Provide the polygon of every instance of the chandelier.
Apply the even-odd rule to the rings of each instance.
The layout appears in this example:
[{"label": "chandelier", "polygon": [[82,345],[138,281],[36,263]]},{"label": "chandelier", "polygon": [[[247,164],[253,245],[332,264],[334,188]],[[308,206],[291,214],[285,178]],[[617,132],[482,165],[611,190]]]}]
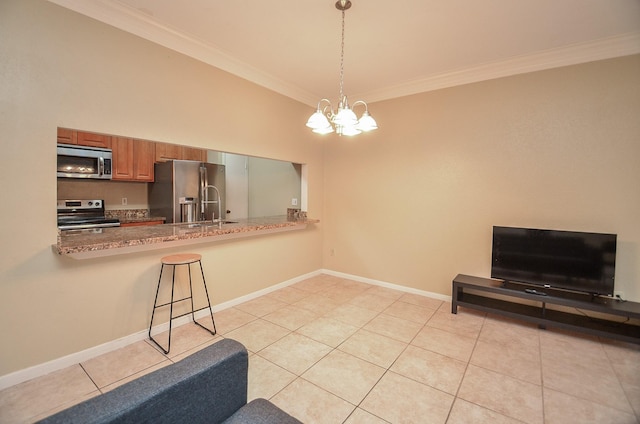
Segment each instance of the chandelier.
[{"label": "chandelier", "polygon": [[[341,49],[340,72],[340,84],[339,99],[337,111],[334,111],[333,107],[330,101],[325,98],[321,99],[318,103],[316,112],[307,121],[306,126],[310,127],[314,133],[323,134],[327,134],[334,131],[339,135],[353,136],[368,131],[377,129],[377,123],[369,113],[367,103],[363,101],[359,100],[353,103],[352,107],[350,107],[346,96],[343,92],[344,58],[345,10],[349,9],[352,4],[350,0],[339,0],[335,3],[335,7],[342,12],[342,28]],[[356,106],[364,106],[365,110],[359,120],[354,111]]]}]

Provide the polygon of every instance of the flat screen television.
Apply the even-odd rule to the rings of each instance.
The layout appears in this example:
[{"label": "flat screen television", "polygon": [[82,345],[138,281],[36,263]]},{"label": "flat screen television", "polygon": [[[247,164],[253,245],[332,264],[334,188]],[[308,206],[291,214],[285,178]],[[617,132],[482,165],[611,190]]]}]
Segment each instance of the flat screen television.
[{"label": "flat screen television", "polygon": [[589,293],[593,295],[613,296],[617,238],[616,234],[609,234],[493,226],[493,235],[491,277],[504,280]]}]

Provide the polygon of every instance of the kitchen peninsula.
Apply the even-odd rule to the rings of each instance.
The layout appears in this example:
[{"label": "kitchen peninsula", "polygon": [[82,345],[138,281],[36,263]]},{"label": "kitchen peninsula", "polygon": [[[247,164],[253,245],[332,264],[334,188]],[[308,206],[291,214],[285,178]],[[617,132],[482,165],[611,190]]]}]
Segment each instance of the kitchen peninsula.
[{"label": "kitchen peninsula", "polygon": [[309,219],[305,217],[293,218],[284,215],[279,216],[245,219],[219,225],[210,221],[187,223],[144,226],[103,228],[73,231],[58,231],[57,245],[53,245],[53,249],[57,254],[70,256],[76,259],[85,259],[181,246],[199,243],[205,243],[303,229],[309,224],[318,223],[318,219]]}]

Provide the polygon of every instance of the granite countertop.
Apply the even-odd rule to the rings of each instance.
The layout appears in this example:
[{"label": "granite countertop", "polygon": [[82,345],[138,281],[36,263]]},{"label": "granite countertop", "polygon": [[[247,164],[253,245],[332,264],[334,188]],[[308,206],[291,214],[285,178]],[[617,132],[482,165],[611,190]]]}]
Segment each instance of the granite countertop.
[{"label": "granite countertop", "polygon": [[256,235],[302,229],[309,224],[318,223],[317,219],[299,218],[295,219],[284,215],[280,216],[246,219],[223,224],[222,226],[206,221],[189,224],[184,223],[176,224],[165,224],[150,226],[116,227],[81,230],[63,231],[58,230],[57,244],[53,246],[54,251],[61,255],[69,255],[75,258],[80,259],[121,254],[135,251],[152,250],[188,244],[211,242]]}]

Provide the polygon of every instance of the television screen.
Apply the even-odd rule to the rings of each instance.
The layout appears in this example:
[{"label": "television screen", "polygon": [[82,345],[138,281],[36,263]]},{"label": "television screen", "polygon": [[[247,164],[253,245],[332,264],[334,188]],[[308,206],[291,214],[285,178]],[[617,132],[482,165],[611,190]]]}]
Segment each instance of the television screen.
[{"label": "television screen", "polygon": [[594,294],[613,296],[617,236],[613,234],[608,234],[493,226],[493,235],[491,277],[504,280],[572,290]]}]

